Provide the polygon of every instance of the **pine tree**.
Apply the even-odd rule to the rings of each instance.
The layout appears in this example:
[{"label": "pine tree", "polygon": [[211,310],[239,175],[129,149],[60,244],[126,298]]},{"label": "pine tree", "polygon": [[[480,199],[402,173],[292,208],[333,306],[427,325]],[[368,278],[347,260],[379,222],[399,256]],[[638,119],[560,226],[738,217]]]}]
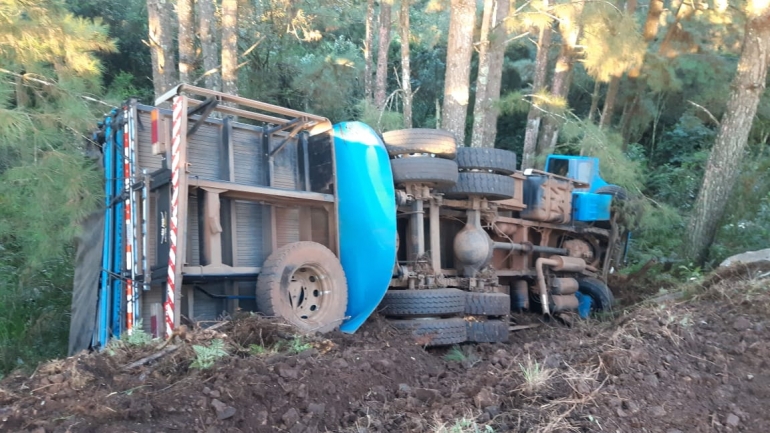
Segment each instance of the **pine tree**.
[{"label": "pine tree", "polygon": [[372,53],[374,41],[374,33],[373,29],[374,25],[374,0],[367,0],[365,28],[364,55],[364,100],[371,102],[373,95],[373,66]]},{"label": "pine tree", "polygon": [[238,49],[238,0],[222,0],[222,92],[234,95],[238,94],[238,85],[237,81],[238,75],[237,69]]},{"label": "pine tree", "polygon": [[[609,126],[612,122],[612,118],[614,114],[615,106],[615,102],[616,102],[622,75],[625,71],[620,70],[613,74],[612,74],[609,82],[604,104],[599,122],[599,126],[603,128]],[[637,2],[636,0],[626,0],[625,5],[624,16],[632,18],[636,8]],[[616,28],[617,33],[624,31],[626,29]]]},{"label": "pine tree", "polygon": [[108,38],[108,29],[99,22],[74,17],[56,0],[28,0],[23,2],[0,2],[0,73],[5,79],[0,81],[0,93],[6,96],[0,100],[0,251],[0,300],[0,374],[18,366],[17,359],[32,366],[44,357],[65,356],[72,284],[72,241],[79,228],[79,222],[98,207],[101,200],[101,177],[98,169],[99,151],[84,135],[96,125],[96,116],[107,108],[93,96],[101,94],[101,63],[96,55],[116,52],[116,42]]},{"label": "pine tree", "polygon": [[173,22],[169,8],[165,1],[157,0],[147,0],[147,4],[149,27],[149,42],[151,53],[153,68],[153,81],[155,96],[158,97],[175,85],[177,80],[177,71],[172,54],[172,49],[173,41],[172,34]]},{"label": "pine tree", "polygon": [[465,145],[465,126],[469,101],[470,68],[476,12],[476,4],[474,0],[451,0],[450,21],[447,48],[444,95],[441,118],[441,128],[454,134],[458,145]]},{"label": "pine tree", "polygon": [[493,18],[494,25],[491,37],[489,51],[489,74],[485,101],[488,105],[484,115],[483,137],[482,141],[493,147],[496,141],[497,131],[497,124],[499,113],[499,109],[495,101],[500,99],[501,84],[504,66],[505,51],[508,43],[507,39],[509,34],[506,19],[509,14],[510,4],[510,0],[497,0]]},{"label": "pine tree", "polygon": [[217,41],[214,36],[216,27],[214,0],[197,0],[198,10],[198,31],[201,48],[205,81],[205,87],[212,90],[220,90],[221,84],[221,75],[219,70]]},{"label": "pine tree", "polygon": [[[532,86],[531,106],[528,113],[522,155],[521,169],[534,167],[538,137],[540,130],[541,119],[543,115],[540,106],[541,102],[537,98],[543,94],[546,84],[548,65],[548,51],[550,47],[552,34],[551,21],[543,18],[537,27],[538,35],[537,52],[535,62],[535,69]],[[543,5],[540,14],[547,15],[548,9],[548,0],[543,0]]]},{"label": "pine tree", "polygon": [[485,0],[484,5],[480,38],[479,45],[479,62],[476,86],[476,91],[473,116],[473,125],[471,143],[471,147],[494,147],[494,143],[484,142],[484,133],[483,129],[486,124],[486,114],[490,105],[491,105],[488,97],[488,86],[490,67],[489,49],[490,41],[489,33],[493,18],[495,4],[494,0]]},{"label": "pine tree", "polygon": [[[556,11],[558,18],[558,25],[562,40],[561,49],[556,61],[550,92],[553,100],[561,102],[566,106],[566,100],[569,92],[579,36],[582,30],[582,12],[586,2],[581,0],[561,5]],[[552,153],[558,139],[559,120],[554,116],[546,116],[538,142],[538,154],[544,154]]]},{"label": "pine tree", "polygon": [[401,81],[403,96],[403,111],[404,123],[403,127],[408,129],[412,127],[412,104],[413,98],[411,84],[410,51],[409,45],[410,41],[410,21],[409,17],[410,9],[410,0],[401,0],[400,22],[401,42],[401,56],[402,76]]},{"label": "pine tree", "polygon": [[379,27],[378,53],[377,60],[375,85],[374,96],[374,102],[377,109],[381,111],[385,108],[387,93],[388,61],[388,52],[391,40],[391,18],[392,0],[381,0],[380,4]]},{"label": "pine tree", "polygon": [[179,64],[179,78],[182,83],[191,83],[192,64],[194,60],[193,39],[193,35],[194,31],[193,26],[194,21],[193,6],[193,0],[177,0],[178,30]]},{"label": "pine tree", "polygon": [[727,203],[736,180],[755,114],[766,85],[768,61],[770,57],[770,5],[761,0],[748,0],[746,7],[747,21],[745,25],[743,47],[727,104],[727,108],[721,121],[719,131],[707,163],[702,185],[699,192],[689,224],[686,253],[689,258],[698,263],[702,263],[708,258],[708,250],[712,243],[720,221],[725,213]]}]

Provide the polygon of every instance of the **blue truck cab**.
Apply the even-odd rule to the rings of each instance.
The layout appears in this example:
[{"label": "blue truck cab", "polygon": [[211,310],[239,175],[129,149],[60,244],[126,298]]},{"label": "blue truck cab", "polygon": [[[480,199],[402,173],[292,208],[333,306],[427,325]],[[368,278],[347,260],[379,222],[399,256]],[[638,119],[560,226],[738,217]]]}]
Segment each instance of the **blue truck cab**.
[{"label": "blue truck cab", "polygon": [[564,155],[548,155],[546,161],[544,171],[566,177],[588,185],[587,187],[577,187],[573,192],[572,220],[577,221],[589,222],[596,221],[608,221],[610,217],[610,209],[613,196],[602,192],[610,186],[599,174],[599,159],[595,157]]}]

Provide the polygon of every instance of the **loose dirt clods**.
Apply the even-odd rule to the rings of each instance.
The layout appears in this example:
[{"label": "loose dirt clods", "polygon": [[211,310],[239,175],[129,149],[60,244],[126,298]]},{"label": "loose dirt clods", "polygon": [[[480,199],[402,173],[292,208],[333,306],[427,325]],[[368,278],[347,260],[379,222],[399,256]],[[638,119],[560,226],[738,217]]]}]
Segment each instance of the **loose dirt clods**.
[{"label": "loose dirt clods", "polygon": [[[236,320],[213,330],[192,330],[187,338],[159,350],[159,343],[114,346],[100,354],[85,354],[44,364],[34,374],[17,372],[0,382],[0,432],[153,432],[162,431],[225,432],[524,432],[770,432],[770,308],[770,279],[748,280],[743,272],[708,278],[701,288],[665,302],[627,308],[608,321],[576,321],[571,328],[551,322],[513,333],[508,344],[473,344],[426,350],[406,339],[375,316],[355,335],[334,334],[317,337],[297,335],[281,322],[255,317]],[[135,361],[174,347],[162,356],[128,368]],[[516,320],[540,321],[535,315],[516,316]]]}]

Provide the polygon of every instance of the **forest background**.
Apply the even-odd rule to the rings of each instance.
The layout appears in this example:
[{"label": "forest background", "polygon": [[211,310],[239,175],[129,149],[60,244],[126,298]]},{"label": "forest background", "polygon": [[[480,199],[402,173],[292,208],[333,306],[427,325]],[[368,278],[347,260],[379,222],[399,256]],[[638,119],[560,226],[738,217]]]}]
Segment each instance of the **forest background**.
[{"label": "forest background", "polygon": [[452,131],[463,145],[500,147],[518,152],[522,168],[540,167],[548,152],[599,156],[603,178],[623,186],[634,198],[627,222],[633,233],[628,257],[629,271],[653,257],[666,264],[667,278],[684,280],[696,277],[730,254],[767,247],[770,236],[770,100],[765,93],[770,35],[770,10],[766,0],[294,0],[0,0],[0,375],[19,366],[33,367],[41,360],[66,355],[75,240],[81,220],[102,205],[102,183],[89,137],[97,122],[124,99],[134,96],[146,103],[180,81],[327,116],[334,122],[359,119],[381,131],[411,127],[440,128]]}]

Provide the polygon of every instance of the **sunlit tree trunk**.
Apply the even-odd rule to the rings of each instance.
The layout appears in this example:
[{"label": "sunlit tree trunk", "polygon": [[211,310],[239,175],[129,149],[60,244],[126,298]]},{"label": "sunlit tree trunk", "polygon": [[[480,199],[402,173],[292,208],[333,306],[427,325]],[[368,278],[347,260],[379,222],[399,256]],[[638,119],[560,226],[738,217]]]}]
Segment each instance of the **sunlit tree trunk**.
[{"label": "sunlit tree trunk", "polygon": [[[624,110],[621,120],[621,132],[623,139],[624,152],[630,139],[630,125],[631,121],[638,111],[644,84],[640,83],[638,79],[641,73],[642,64],[640,64],[631,69],[628,73],[628,81],[627,85],[631,90],[633,97],[630,103]],[[648,11],[643,30],[643,39],[648,46],[657,36],[660,18],[664,9],[664,0],[651,0]]]},{"label": "sunlit tree trunk", "polygon": [[599,124],[600,128],[605,128],[611,124],[613,114],[614,114],[615,103],[619,89],[621,76],[612,76],[608,85],[604,103],[600,118]]},{"label": "sunlit tree trunk", "polygon": [[391,38],[391,0],[382,0],[380,4],[378,53],[377,60],[375,91],[374,103],[376,107],[380,110],[384,109],[387,96],[388,54]]},{"label": "sunlit tree trunk", "polygon": [[193,0],[177,0],[178,30],[179,64],[179,77],[181,83],[190,83],[191,79],[192,65],[194,60],[193,41],[193,19]]},{"label": "sunlit tree trunk", "polygon": [[688,257],[698,263],[703,263],[707,258],[709,248],[713,241],[734,185],[760,98],[765,89],[770,46],[770,8],[765,0],[750,0],[747,5],[747,18],[742,50],[736,73],[731,85],[731,91],[715,142],[708,159],[702,184],[690,219],[686,252]]},{"label": "sunlit tree trunk", "polygon": [[489,48],[489,72],[487,88],[487,109],[484,115],[483,142],[490,146],[494,146],[496,140],[497,128],[497,123],[499,112],[494,102],[499,99],[501,90],[501,84],[505,52],[507,44],[508,33],[505,22],[505,19],[508,15],[510,7],[510,0],[497,0],[493,18],[494,26]]},{"label": "sunlit tree trunk", "polygon": [[374,0],[368,0],[367,4],[365,30],[364,55],[364,97],[367,101],[371,101],[373,94],[373,78],[372,74],[373,68],[372,53],[372,49],[374,41],[374,34],[373,30],[374,24]]},{"label": "sunlit tree trunk", "polygon": [[[604,128],[610,126],[612,123],[620,82],[623,74],[612,76],[608,85],[608,89],[605,98],[604,104],[599,123],[600,128]],[[633,15],[636,9],[637,1],[635,0],[627,0],[625,6],[625,14],[629,15]]]},{"label": "sunlit tree trunk", "polygon": [[214,0],[197,0],[198,10],[198,28],[201,47],[204,73],[205,87],[212,90],[220,90],[221,82],[221,77],[218,62],[218,51],[217,42],[214,36],[216,27]]},{"label": "sunlit tree trunk", "polygon": [[476,4],[474,0],[451,0],[451,6],[446,65],[444,95],[441,128],[454,134],[458,145],[465,145],[465,126],[469,101],[470,64],[473,46],[473,33],[475,21]]},{"label": "sunlit tree trunk", "polygon": [[[566,101],[570,89],[577,42],[581,32],[580,18],[586,1],[577,1],[572,3],[572,10],[568,17],[563,17],[559,24],[559,28],[562,38],[562,46],[556,61],[554,73],[551,85],[551,94]],[[544,124],[538,141],[538,153],[543,154],[552,153],[558,139],[559,120],[550,116],[545,118]]]},{"label": "sunlit tree trunk", "polygon": [[237,41],[237,22],[238,4],[237,0],[222,0],[222,92],[234,95],[238,93],[237,80]]},{"label": "sunlit tree trunk", "polygon": [[[542,112],[537,105],[539,102],[533,97],[531,106],[527,117],[521,167],[522,169],[533,168],[535,163],[536,148],[542,116]],[[548,59],[548,52],[551,42],[552,29],[549,25],[539,29],[538,47],[535,64],[535,70],[533,80],[532,93],[535,94],[541,93],[545,87],[547,75]]]},{"label": "sunlit tree trunk", "polygon": [[402,75],[403,105],[404,128],[412,128],[412,101],[413,97],[412,93],[411,84],[410,53],[409,43],[410,37],[410,23],[409,16],[410,0],[401,0],[401,19],[400,23],[401,37],[401,53]]},{"label": "sunlit tree trunk", "polygon": [[489,48],[490,42],[489,33],[495,5],[494,0],[485,0],[484,5],[480,38],[478,62],[479,64],[476,85],[476,90],[473,117],[473,124],[471,142],[471,147],[494,147],[494,143],[484,142],[484,128],[486,124],[485,118],[489,104],[489,98],[487,92],[489,76]]},{"label": "sunlit tree trunk", "polygon": [[587,120],[589,122],[593,122],[596,113],[598,109],[598,106],[601,86],[601,82],[597,79],[595,80],[594,89],[592,93],[591,101],[591,105],[589,111]]},{"label": "sunlit tree trunk", "polygon": [[151,57],[153,69],[153,77],[154,91],[156,98],[175,85],[178,78],[174,60],[172,56],[172,33],[170,30],[173,22],[170,11],[165,2],[158,0],[147,0],[149,32],[149,40],[151,52]]}]

